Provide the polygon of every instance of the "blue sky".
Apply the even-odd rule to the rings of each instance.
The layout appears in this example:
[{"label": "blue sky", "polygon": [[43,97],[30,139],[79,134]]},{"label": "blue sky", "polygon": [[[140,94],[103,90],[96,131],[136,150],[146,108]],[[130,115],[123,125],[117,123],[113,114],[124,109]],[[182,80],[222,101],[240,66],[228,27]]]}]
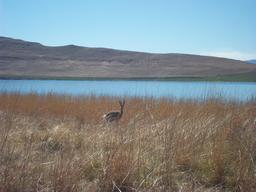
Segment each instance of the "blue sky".
[{"label": "blue sky", "polygon": [[39,42],[46,45],[59,45],[74,44],[91,47],[105,47],[119,49],[163,53],[184,53],[210,55],[220,56],[238,59],[249,59],[256,58],[256,0],[0,0],[0,36],[4,36]]}]

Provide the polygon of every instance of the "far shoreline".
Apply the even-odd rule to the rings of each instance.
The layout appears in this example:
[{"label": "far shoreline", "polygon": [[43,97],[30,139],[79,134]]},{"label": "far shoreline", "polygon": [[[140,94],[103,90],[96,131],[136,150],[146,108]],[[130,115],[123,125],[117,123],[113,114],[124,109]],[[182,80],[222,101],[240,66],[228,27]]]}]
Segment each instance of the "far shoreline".
[{"label": "far shoreline", "polygon": [[56,76],[39,76],[7,75],[0,75],[0,80],[65,80],[80,81],[84,80],[91,81],[188,81],[195,82],[199,81],[218,82],[256,82],[256,73],[248,73],[246,74],[225,75],[211,76],[186,76],[164,77],[88,77]]}]

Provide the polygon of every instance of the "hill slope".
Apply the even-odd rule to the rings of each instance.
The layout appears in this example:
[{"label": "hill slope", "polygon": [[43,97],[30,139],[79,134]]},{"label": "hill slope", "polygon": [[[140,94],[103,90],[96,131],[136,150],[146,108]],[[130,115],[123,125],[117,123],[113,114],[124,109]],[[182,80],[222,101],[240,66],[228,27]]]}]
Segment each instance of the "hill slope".
[{"label": "hill slope", "polygon": [[182,54],[156,54],[118,50],[102,48],[93,48],[81,47],[73,45],[54,47],[45,46],[41,44],[3,37],[0,37],[0,76],[20,76],[27,77],[31,76],[36,77],[82,77],[135,78],[157,78],[180,77],[194,77],[205,76],[230,75],[248,73],[252,74],[256,73],[256,65],[251,65],[241,61],[222,58]]}]

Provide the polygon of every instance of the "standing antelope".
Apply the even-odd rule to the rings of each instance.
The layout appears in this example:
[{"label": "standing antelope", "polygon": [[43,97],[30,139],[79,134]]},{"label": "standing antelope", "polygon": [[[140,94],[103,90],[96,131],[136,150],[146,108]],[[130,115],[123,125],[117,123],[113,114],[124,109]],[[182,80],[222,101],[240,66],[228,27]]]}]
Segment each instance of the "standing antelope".
[{"label": "standing antelope", "polygon": [[112,121],[118,122],[121,118],[123,114],[124,104],[125,106],[125,100],[119,100],[120,107],[120,111],[113,111],[109,112],[102,117],[108,122],[114,122]]}]

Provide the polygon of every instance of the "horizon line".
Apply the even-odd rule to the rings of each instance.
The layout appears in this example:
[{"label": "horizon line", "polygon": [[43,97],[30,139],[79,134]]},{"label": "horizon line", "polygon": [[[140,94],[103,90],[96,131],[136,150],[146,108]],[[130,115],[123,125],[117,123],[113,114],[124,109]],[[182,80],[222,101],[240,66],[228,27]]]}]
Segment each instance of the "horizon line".
[{"label": "horizon line", "polygon": [[215,52],[190,53],[178,52],[155,52],[145,51],[135,50],[125,49],[121,49],[110,47],[96,46],[98,47],[73,44],[54,45],[52,45],[46,44],[39,41],[33,41],[27,40],[20,38],[12,37],[8,36],[4,36],[0,35],[0,38],[4,38],[9,39],[21,41],[32,43],[36,43],[47,47],[62,47],[73,46],[83,48],[102,49],[108,49],[118,51],[131,52],[149,54],[161,54],[165,55],[170,54],[191,55],[193,55],[207,57],[212,57],[228,59],[233,60],[244,61],[248,61],[255,60],[256,58],[256,57],[252,57],[247,59],[239,59],[237,58],[224,56],[226,53],[226,55],[231,54],[231,55],[238,54],[242,55],[242,53],[233,51]]}]

